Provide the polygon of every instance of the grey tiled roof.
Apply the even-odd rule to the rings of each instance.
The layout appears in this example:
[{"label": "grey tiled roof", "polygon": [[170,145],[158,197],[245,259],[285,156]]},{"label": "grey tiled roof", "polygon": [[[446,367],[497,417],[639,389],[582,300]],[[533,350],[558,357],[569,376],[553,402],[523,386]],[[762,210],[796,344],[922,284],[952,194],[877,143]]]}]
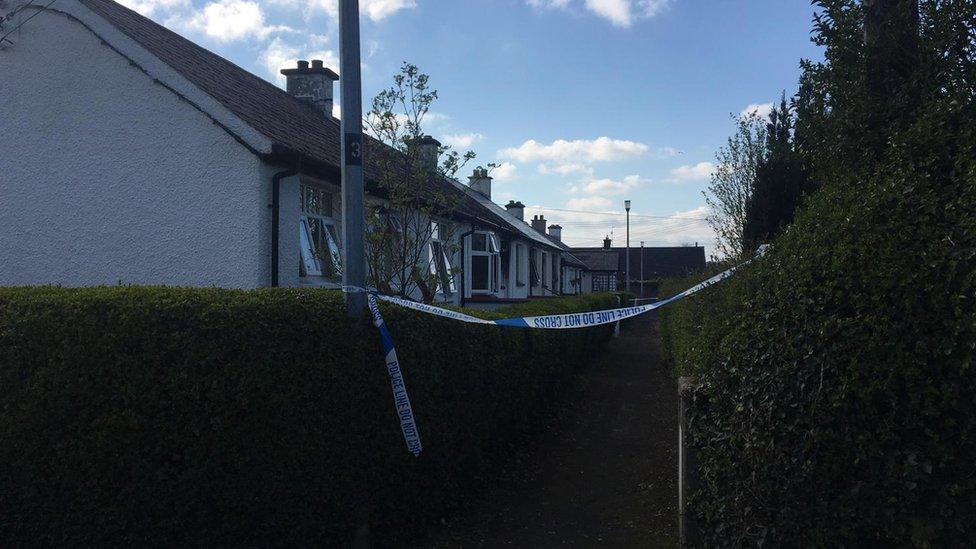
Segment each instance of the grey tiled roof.
[{"label": "grey tiled roof", "polygon": [[238,66],[141,15],[111,0],[78,0],[172,68],[204,92],[212,96],[238,117],[278,145],[292,151],[329,164],[338,165],[340,152],[339,125],[335,120],[324,117],[310,105],[290,95],[279,88]]},{"label": "grey tiled roof", "polygon": [[[328,167],[338,174],[340,163],[340,123],[334,119],[324,116],[309,104],[294,97],[276,86],[145,17],[111,0],[78,0],[173,69],[201,90],[214,98],[243,121],[273,142],[275,150],[297,154],[317,164]],[[432,182],[438,191],[456,201],[455,207],[458,214],[487,228],[499,229],[521,236],[526,236],[499,205],[485,203],[458,182],[440,179]],[[371,170],[370,156],[393,151],[374,140],[367,139],[364,169],[368,179],[376,179],[377,174]]]},{"label": "grey tiled roof", "polygon": [[588,270],[595,271],[618,271],[619,256],[616,252],[599,250],[600,251],[582,251],[574,250],[573,253],[577,257],[585,264]]}]

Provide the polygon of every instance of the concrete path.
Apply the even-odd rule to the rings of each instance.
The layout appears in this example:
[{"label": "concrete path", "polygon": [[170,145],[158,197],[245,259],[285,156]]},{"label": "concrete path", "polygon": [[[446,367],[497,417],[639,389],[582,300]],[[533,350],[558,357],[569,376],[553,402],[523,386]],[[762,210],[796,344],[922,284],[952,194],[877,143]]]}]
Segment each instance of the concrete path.
[{"label": "concrete path", "polygon": [[661,364],[657,321],[650,314],[635,320],[581,378],[580,396],[551,430],[520,459],[518,470],[489,493],[485,501],[435,534],[428,547],[595,547],[673,547],[677,545],[677,386],[668,368]]}]

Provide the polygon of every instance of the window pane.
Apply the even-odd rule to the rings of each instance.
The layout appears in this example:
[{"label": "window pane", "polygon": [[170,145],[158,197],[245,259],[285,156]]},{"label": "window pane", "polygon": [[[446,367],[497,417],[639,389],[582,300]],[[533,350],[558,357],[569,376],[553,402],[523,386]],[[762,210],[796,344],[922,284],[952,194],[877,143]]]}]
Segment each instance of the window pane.
[{"label": "window pane", "polygon": [[486,235],[483,233],[476,233],[471,236],[472,248],[473,251],[486,251]]},{"label": "window pane", "polygon": [[440,242],[432,241],[428,248],[430,260],[430,272],[435,275],[438,274],[438,266],[437,264],[442,254],[442,246]]},{"label": "window pane", "polygon": [[471,266],[472,270],[471,275],[472,290],[478,290],[482,291],[489,290],[489,279],[490,281],[489,271],[490,267],[489,256],[471,256]]},{"label": "window pane", "polygon": [[537,261],[537,254],[531,252],[530,261],[530,278],[532,286],[538,286],[540,281],[539,276]]},{"label": "window pane", "polygon": [[331,225],[326,225],[323,230],[328,246],[323,248],[323,254],[327,256],[329,267],[329,271],[326,276],[335,277],[341,277],[342,271],[342,263],[338,241],[335,231],[335,227]]},{"label": "window pane", "polygon": [[515,256],[515,267],[516,285],[524,285],[524,276],[522,272],[522,266],[523,262],[521,254],[521,246],[517,244],[513,244],[513,252]]},{"label": "window pane", "polygon": [[493,233],[487,234],[489,247],[488,251],[492,253],[499,253],[500,249],[496,238]]},{"label": "window pane", "polygon": [[[452,266],[449,258],[446,252],[442,252],[443,267],[442,280],[443,286],[449,290],[449,295],[453,295],[456,291],[456,287],[453,274],[451,272]],[[445,291],[446,295],[448,291]]]},{"label": "window pane", "polygon": [[333,217],[333,197],[331,193],[308,185],[301,185],[302,212],[329,217]]},{"label": "window pane", "polygon": [[321,264],[316,255],[313,240],[307,218],[302,218],[300,225],[300,241],[302,264],[302,270],[306,276],[322,276]]}]

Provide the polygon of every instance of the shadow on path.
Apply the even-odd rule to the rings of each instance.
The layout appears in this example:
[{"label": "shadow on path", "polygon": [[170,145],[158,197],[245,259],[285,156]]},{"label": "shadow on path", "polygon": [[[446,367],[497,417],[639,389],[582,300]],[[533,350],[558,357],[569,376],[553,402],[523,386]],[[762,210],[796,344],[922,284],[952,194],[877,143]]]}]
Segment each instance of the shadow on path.
[{"label": "shadow on path", "polygon": [[662,364],[656,314],[636,318],[581,377],[579,397],[570,410],[523,457],[516,477],[502,482],[489,492],[485,501],[443,528],[427,546],[432,547],[538,547],[606,545],[612,547],[672,547],[677,545],[677,423],[678,405],[676,384],[668,368]]}]

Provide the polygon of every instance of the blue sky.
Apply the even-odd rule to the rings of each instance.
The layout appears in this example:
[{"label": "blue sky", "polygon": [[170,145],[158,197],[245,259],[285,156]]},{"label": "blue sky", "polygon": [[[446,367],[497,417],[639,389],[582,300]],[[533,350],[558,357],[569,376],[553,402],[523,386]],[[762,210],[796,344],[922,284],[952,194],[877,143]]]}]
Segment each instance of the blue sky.
[{"label": "blue sky", "polygon": [[[698,242],[711,246],[711,233],[700,219],[707,215],[702,195],[718,149],[732,130],[732,114],[777,100],[781,91],[795,92],[800,58],[820,58],[820,51],[809,41],[813,7],[803,0],[361,0],[365,103],[392,78],[402,61],[412,62],[428,73],[440,96],[426,129],[438,139],[478,153],[477,163],[500,162],[492,192],[497,203],[517,199],[530,206],[526,215],[541,213],[564,226],[564,239],[574,245],[596,245],[613,229],[616,245],[624,242],[624,222],[621,214],[596,215],[582,212],[623,212],[623,199],[632,199],[631,245],[674,245]],[[272,82],[282,84],[276,70],[300,59],[320,58],[337,70],[338,36],[335,18],[336,0],[126,0],[122,2]]]}]

